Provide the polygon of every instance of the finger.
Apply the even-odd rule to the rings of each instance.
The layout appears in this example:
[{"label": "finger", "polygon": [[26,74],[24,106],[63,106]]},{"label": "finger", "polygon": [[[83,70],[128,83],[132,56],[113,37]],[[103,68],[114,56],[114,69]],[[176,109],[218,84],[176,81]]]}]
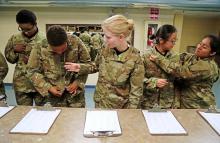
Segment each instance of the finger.
[{"label": "finger", "polygon": [[70,66],[67,64],[64,65],[65,69],[66,68]]},{"label": "finger", "polygon": [[69,65],[64,65],[64,68],[67,69],[71,69],[71,66]]},{"label": "finger", "polygon": [[167,84],[167,81],[161,81],[160,84]]},{"label": "finger", "polygon": [[71,92],[68,93],[75,94],[76,94],[76,90],[72,90]]},{"label": "finger", "polygon": [[73,62],[65,62],[65,64],[71,64]]},{"label": "finger", "polygon": [[77,71],[72,69],[67,69],[67,71],[73,72]]},{"label": "finger", "polygon": [[73,94],[76,94],[77,90],[74,90]]},{"label": "finger", "polygon": [[167,85],[166,83],[162,83],[161,86],[163,87]]},{"label": "finger", "polygon": [[63,94],[60,92],[58,92],[57,95],[60,96]]},{"label": "finger", "polygon": [[71,94],[75,91],[69,91],[70,95]]}]

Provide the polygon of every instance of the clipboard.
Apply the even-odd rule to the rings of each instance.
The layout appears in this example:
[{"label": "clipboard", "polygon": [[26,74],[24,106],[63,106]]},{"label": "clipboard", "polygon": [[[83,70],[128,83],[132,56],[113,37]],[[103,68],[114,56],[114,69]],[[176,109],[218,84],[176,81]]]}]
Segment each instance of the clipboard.
[{"label": "clipboard", "polygon": [[102,137],[109,137],[120,136],[122,133],[118,117],[117,111],[110,111],[104,110],[98,111],[88,111],[86,112],[86,116],[84,130],[83,136],[91,138]]},{"label": "clipboard", "polygon": [[19,121],[15,127],[10,130],[10,133],[21,134],[47,134],[57,118],[61,111],[61,109],[50,108],[46,107],[45,110],[42,106],[41,108],[34,108],[29,111],[23,118],[23,119]]},{"label": "clipboard", "polygon": [[167,111],[164,109],[160,110],[160,107],[157,106],[156,109],[148,110],[142,110],[142,112],[144,116],[148,129],[150,133],[150,134],[155,135],[187,135],[187,133],[185,129],[183,127],[178,121],[172,113],[171,111]]},{"label": "clipboard", "polygon": [[15,106],[5,106],[7,107],[3,106],[5,107],[0,106],[0,118],[1,118],[12,110]]},{"label": "clipboard", "polygon": [[197,111],[197,112],[209,125],[220,137],[220,121],[219,123],[220,119],[220,109],[207,109],[209,110],[205,112],[201,111]]}]

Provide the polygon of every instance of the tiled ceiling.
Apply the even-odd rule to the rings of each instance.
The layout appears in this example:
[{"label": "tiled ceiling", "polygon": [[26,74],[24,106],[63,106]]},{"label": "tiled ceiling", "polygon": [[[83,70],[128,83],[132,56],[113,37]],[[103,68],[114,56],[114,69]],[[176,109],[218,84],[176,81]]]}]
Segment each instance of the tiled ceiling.
[{"label": "tiled ceiling", "polygon": [[186,10],[211,11],[215,11],[220,12],[220,0],[0,0],[0,7],[9,7],[30,6],[40,6],[57,7],[61,6],[65,7],[105,7],[126,8],[136,8],[153,7],[157,7],[167,9],[175,9]]}]

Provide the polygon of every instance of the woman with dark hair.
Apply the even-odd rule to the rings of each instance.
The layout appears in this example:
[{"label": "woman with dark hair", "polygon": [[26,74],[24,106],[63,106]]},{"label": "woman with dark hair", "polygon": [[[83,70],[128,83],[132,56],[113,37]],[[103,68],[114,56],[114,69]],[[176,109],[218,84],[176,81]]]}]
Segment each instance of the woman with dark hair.
[{"label": "woman with dark hair", "polygon": [[66,31],[59,25],[53,25],[48,28],[46,35],[47,39],[38,45],[41,48],[35,49],[31,53],[29,62],[27,68],[28,73],[27,75],[37,91],[41,94],[41,96],[45,97],[45,102],[50,102],[52,106],[59,107],[68,107],[81,108],[85,107],[85,99],[84,95],[85,91],[84,89],[86,80],[88,75],[78,75],[75,73],[66,71],[64,68],[64,63],[69,62],[86,63],[90,62],[90,57],[88,52],[85,46],[78,36],[72,35],[67,35]]},{"label": "woman with dark hair", "polygon": [[180,102],[181,108],[209,108],[210,105],[215,105],[215,98],[213,93],[211,89],[214,82],[218,80],[219,75],[219,71],[217,63],[215,61],[215,56],[220,54],[220,42],[217,36],[212,35],[208,35],[203,38],[201,42],[198,43],[194,54],[186,53],[181,53],[178,59],[178,62],[174,62],[169,60],[158,54],[150,56],[150,60],[159,66],[166,72],[175,77],[179,79],[179,83],[181,83],[181,92],[180,90],[181,95]]},{"label": "woman with dark hair", "polygon": [[39,32],[37,25],[37,20],[36,16],[32,11],[26,10],[21,10],[17,13],[16,18],[16,23],[17,21],[18,29],[19,33],[15,34],[12,35],[8,41],[8,42],[5,48],[5,56],[8,62],[12,64],[16,64],[14,74],[13,80],[13,84],[15,92],[17,104],[20,105],[24,105],[31,106],[33,105],[33,101],[34,99],[36,105],[41,106],[39,105],[43,105],[43,101],[44,99],[35,89],[26,76],[27,70],[26,72],[26,67],[29,60],[30,53],[31,53],[33,49],[37,48],[36,45],[46,38],[45,37],[43,33]]},{"label": "woman with dark hair", "polygon": [[146,53],[142,56],[144,63],[145,69],[144,90],[143,99],[141,102],[141,108],[143,109],[147,109],[151,108],[156,104],[157,104],[163,108],[174,108],[174,99],[175,101],[174,92],[174,87],[172,78],[157,65],[155,63],[151,62],[149,58],[153,53],[157,53],[161,55],[163,57],[168,60],[172,59],[176,56],[175,55],[171,50],[174,46],[177,39],[177,31],[175,27],[171,25],[165,24],[167,25],[162,25],[158,30],[155,35],[154,35],[150,38],[153,39],[155,44],[152,48],[147,49]]}]

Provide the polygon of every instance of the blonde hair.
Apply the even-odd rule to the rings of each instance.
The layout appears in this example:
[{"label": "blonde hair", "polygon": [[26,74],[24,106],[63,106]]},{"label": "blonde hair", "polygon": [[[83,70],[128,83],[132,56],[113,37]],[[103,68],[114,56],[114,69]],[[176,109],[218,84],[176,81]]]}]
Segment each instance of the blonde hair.
[{"label": "blonde hair", "polygon": [[127,19],[125,16],[121,15],[115,15],[111,17],[110,17],[105,20],[104,21],[102,24],[102,28],[105,29],[109,30],[111,32],[116,35],[118,35],[122,34],[126,37],[128,37],[133,30],[134,28],[134,23],[132,19]]}]

